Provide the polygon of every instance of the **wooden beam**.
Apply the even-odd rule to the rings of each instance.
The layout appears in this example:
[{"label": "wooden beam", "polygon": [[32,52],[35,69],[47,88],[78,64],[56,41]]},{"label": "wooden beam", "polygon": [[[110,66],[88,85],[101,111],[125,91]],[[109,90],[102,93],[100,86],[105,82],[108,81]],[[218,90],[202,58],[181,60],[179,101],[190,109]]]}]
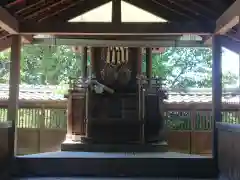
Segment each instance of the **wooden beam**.
[{"label": "wooden beam", "polygon": [[0,2],[0,6],[5,6],[14,2],[16,0],[1,0]]},{"label": "wooden beam", "polygon": [[0,6],[0,27],[6,31],[11,34],[18,34],[19,30],[18,22],[15,17],[14,17],[4,8]]},{"label": "wooden beam", "polygon": [[166,35],[191,34],[195,34],[204,35],[213,33],[216,25],[212,22],[181,22],[159,23],[123,23],[119,24],[107,23],[82,23],[54,22],[30,23],[26,22],[20,24],[20,33],[25,35],[28,34],[43,34],[66,35],[135,35],[133,34],[142,35]]},{"label": "wooden beam", "polygon": [[44,18],[44,21],[60,21],[65,22],[70,20],[91,10],[96,8],[106,3],[110,2],[110,0],[102,0],[92,1],[86,0],[88,1],[83,0],[85,1],[80,1],[76,4],[73,6],[65,8],[61,10],[60,9],[60,13],[55,13],[50,16],[46,18]]},{"label": "wooden beam", "polygon": [[[167,40],[179,40],[181,36],[182,35],[168,35],[170,36],[165,35],[161,36],[157,35],[148,35],[144,36],[134,35],[120,35],[118,36],[111,35],[107,36],[104,36],[104,40],[130,40],[128,41],[135,40],[160,40],[158,41]],[[83,39],[98,40],[102,40],[103,38],[103,36],[99,35],[76,35],[78,36],[70,35],[58,35],[53,37],[56,39]],[[36,39],[46,38],[50,38],[48,37],[35,36]]]},{"label": "wooden beam", "polygon": [[[79,39],[60,39],[58,38],[54,40],[54,45],[64,45],[77,46],[75,45],[82,46],[100,47],[113,46],[136,47],[186,47],[206,47],[206,46],[203,41],[195,41],[175,40],[107,40]],[[32,43],[35,44],[39,44],[52,45],[53,43],[52,39],[34,39]]]},{"label": "wooden beam", "polygon": [[[12,43],[12,39],[11,36],[8,36],[8,37],[1,39],[0,40],[0,52],[5,50],[9,48],[10,47]],[[33,36],[29,35],[25,35],[27,36],[22,37],[22,44],[27,44],[32,42],[33,40]]]},{"label": "wooden beam", "polygon": [[[18,20],[14,17],[4,8],[0,6],[0,28],[1,28],[10,34],[18,34],[19,32],[19,25]],[[25,43],[31,43],[33,39],[34,38],[30,35],[25,36],[21,37],[23,38]],[[6,46],[4,43],[3,46]],[[1,40],[0,42],[1,44]],[[7,47],[9,47],[8,45]]]},{"label": "wooden beam", "polygon": [[135,6],[156,16],[164,19],[168,21],[183,21],[183,19],[187,19],[183,16],[178,14],[177,13],[170,10],[169,9],[169,8],[165,6],[161,6],[161,2],[160,4],[158,3],[157,5],[156,1],[150,0],[136,0],[138,1],[132,0],[124,0],[125,2],[130,3],[130,4]]},{"label": "wooden beam", "polygon": [[239,23],[239,19],[240,11],[239,12],[240,4],[240,0],[236,0],[224,13],[220,16],[216,22],[216,31],[215,29],[216,34],[224,34],[230,30],[233,27]]},{"label": "wooden beam", "polygon": [[[222,35],[226,33],[235,26],[239,23],[239,19],[240,13],[239,9],[240,7],[240,0],[236,0],[221,16],[217,19],[216,24],[215,34],[219,34]],[[212,37],[208,38],[205,43],[210,45],[211,43],[212,45]]]},{"label": "wooden beam", "polygon": [[23,36],[22,37],[22,42],[25,44],[32,43],[33,39],[33,35],[25,35]]}]

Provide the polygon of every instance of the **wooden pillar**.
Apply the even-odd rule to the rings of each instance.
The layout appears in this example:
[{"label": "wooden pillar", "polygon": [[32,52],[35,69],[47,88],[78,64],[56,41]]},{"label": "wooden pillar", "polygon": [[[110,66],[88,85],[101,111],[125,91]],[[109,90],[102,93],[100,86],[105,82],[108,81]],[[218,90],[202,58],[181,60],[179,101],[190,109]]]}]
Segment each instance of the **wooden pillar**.
[{"label": "wooden pillar", "polygon": [[[240,51],[238,54],[239,63],[238,61],[239,65],[238,63],[238,72],[239,70],[238,75],[238,88],[240,88]],[[240,103],[240,97],[238,98],[239,100]]]},{"label": "wooden pillar", "polygon": [[222,66],[221,68],[222,60],[222,53],[221,40],[221,36],[219,35],[215,35],[214,37],[213,35],[212,50],[212,58],[213,56],[212,65],[212,77],[213,81],[212,88],[212,101],[213,121],[213,150],[212,148],[213,157],[217,164],[218,156],[218,134],[216,126],[216,123],[221,122],[222,116],[221,117],[222,103]]},{"label": "wooden pillar", "polygon": [[7,119],[10,123],[11,124],[11,128],[9,128],[9,150],[10,156],[14,156],[16,154],[17,146],[17,126],[16,128],[18,117],[19,92],[20,76],[20,68],[21,48],[21,36],[17,35],[12,35],[11,55],[10,60],[11,58],[10,68],[9,89],[9,95],[8,108]]},{"label": "wooden pillar", "polygon": [[96,48],[92,47],[90,49],[90,57],[91,63],[90,61],[91,65],[91,73],[95,75],[96,75],[95,61],[95,49]]},{"label": "wooden pillar", "polygon": [[136,50],[137,55],[137,74],[140,75],[142,74],[142,48],[138,48],[136,49],[137,51]]},{"label": "wooden pillar", "polygon": [[72,132],[73,134],[72,127],[73,123],[72,110],[72,96],[71,91],[73,90],[69,90],[68,94],[67,109],[67,132],[66,139],[68,140],[72,139]]},{"label": "wooden pillar", "polygon": [[76,59],[77,63],[78,64],[80,68],[78,70],[76,76],[77,74],[77,78],[81,77],[82,71],[82,66],[81,62],[82,64],[81,58],[82,60],[81,54],[79,50],[78,50],[74,52],[75,54]]},{"label": "wooden pillar", "polygon": [[88,48],[86,47],[82,47],[82,58],[81,63],[82,61],[81,66],[81,77],[85,79],[87,78],[87,52]]},{"label": "wooden pillar", "polygon": [[151,79],[152,77],[152,48],[146,48],[146,75],[148,79]]},{"label": "wooden pillar", "polygon": [[112,23],[119,24],[121,23],[121,0],[112,0]]}]

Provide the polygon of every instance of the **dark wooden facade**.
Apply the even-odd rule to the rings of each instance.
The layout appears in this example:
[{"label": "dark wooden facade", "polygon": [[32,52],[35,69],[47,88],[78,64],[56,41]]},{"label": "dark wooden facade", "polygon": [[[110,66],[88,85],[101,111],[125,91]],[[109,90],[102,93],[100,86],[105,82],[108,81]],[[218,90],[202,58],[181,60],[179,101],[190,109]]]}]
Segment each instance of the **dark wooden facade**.
[{"label": "dark wooden facade", "polygon": [[[213,50],[213,109],[215,122],[221,123],[221,47],[226,47],[236,52],[239,52],[239,15],[240,1],[228,0],[191,1],[187,0],[183,1],[173,0],[160,1],[160,0],[149,1],[145,0],[125,0],[130,3],[164,18],[169,21],[166,23],[121,23],[119,7],[119,1],[113,1],[113,5],[114,9],[111,23],[88,23],[68,24],[66,21],[76,16],[110,1],[106,0],[93,1],[95,0],[72,0],[34,1],[26,0],[10,1],[2,0],[0,3],[0,51],[11,46],[11,62],[10,85],[10,91],[8,119],[11,123],[9,130],[9,160],[12,166],[18,166],[18,176],[20,171],[24,173],[39,170],[38,175],[48,175],[47,170],[53,174],[58,175],[55,167],[51,170],[44,168],[44,163],[50,164],[57,167],[59,161],[52,159],[44,159],[41,162],[39,159],[25,160],[19,160],[14,158],[14,146],[15,122],[17,118],[18,100],[18,96],[20,67],[19,62],[20,58],[21,40],[25,43],[31,42],[34,34],[42,33],[60,36],[72,35],[76,36],[83,35],[87,38],[93,36],[101,40],[108,38],[115,40],[124,35],[127,43],[132,35],[138,35],[138,39],[140,40],[147,36],[156,36],[160,37],[165,36],[178,37],[184,34],[195,34],[201,36],[203,44],[212,44]],[[232,136],[227,137],[229,132],[218,131],[215,124],[214,133],[213,159],[211,161],[198,159],[198,166],[191,161],[181,160],[181,163],[175,159],[169,159],[173,164],[164,162],[166,160],[145,160],[144,166],[141,162],[139,158],[129,160],[128,165],[123,160],[119,160],[120,164],[111,166],[110,176],[115,174],[114,169],[123,168],[122,172],[138,176],[137,172],[144,171],[146,175],[154,175],[154,171],[145,168],[148,166],[153,168],[162,164],[171,169],[170,165],[177,164],[179,168],[185,164],[187,168],[194,167],[193,172],[200,174],[200,170],[196,171],[196,169],[205,168],[205,176],[214,176],[219,167],[221,173],[232,176],[232,172],[239,174],[238,170],[239,162],[237,158],[233,161],[227,161],[227,164],[232,168],[220,166],[227,154],[232,160],[237,153],[230,153],[230,147],[219,145],[219,141]],[[85,168],[78,159],[72,160],[68,164],[66,158],[63,162],[71,166],[71,163],[75,165],[80,165],[73,168],[66,168],[62,174],[58,171],[62,175],[74,175],[74,172],[79,171],[79,167],[89,173],[82,174],[87,175],[91,174],[86,168],[91,169],[92,165],[87,162]],[[189,171],[180,171],[175,169],[172,175],[181,176],[188,176]],[[139,165],[134,172],[129,172],[130,166],[137,163]],[[162,175],[171,174],[171,171],[163,168]],[[95,167],[96,174],[107,176],[107,172],[101,174]],[[147,46],[151,47],[151,40]],[[105,162],[109,165],[112,161]],[[210,164],[212,168],[207,168]]]}]

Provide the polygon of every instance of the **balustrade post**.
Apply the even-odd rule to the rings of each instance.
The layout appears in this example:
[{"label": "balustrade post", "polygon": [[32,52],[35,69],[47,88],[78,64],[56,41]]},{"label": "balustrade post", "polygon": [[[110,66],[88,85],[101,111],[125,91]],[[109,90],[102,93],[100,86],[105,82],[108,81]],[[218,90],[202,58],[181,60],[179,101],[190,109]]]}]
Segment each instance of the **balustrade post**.
[{"label": "balustrade post", "polygon": [[38,141],[38,145],[39,153],[41,153],[41,137],[42,133],[45,128],[45,107],[46,106],[42,105],[40,110],[41,114],[41,117],[39,127]]},{"label": "balustrade post", "polygon": [[190,129],[191,127],[190,134],[190,146],[189,153],[192,154],[193,152],[193,155],[196,151],[195,146],[193,147],[195,138],[194,138],[196,134],[195,131],[196,133],[196,127],[197,115],[197,111],[195,105],[192,109],[191,107],[191,112],[190,119],[191,117],[190,124]]}]

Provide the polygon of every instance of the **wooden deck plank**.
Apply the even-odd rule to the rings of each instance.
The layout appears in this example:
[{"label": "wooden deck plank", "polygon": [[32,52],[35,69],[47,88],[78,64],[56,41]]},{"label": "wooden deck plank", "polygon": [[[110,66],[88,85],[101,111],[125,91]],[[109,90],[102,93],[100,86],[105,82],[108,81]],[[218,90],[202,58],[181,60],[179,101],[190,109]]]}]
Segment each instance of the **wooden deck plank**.
[{"label": "wooden deck plank", "polygon": [[18,157],[23,158],[210,158],[212,157],[199,155],[181,153],[175,152],[166,152],[138,153],[114,153],[94,152],[70,152],[64,151],[66,152],[51,152],[36,154],[26,155],[22,156],[18,156]]}]

